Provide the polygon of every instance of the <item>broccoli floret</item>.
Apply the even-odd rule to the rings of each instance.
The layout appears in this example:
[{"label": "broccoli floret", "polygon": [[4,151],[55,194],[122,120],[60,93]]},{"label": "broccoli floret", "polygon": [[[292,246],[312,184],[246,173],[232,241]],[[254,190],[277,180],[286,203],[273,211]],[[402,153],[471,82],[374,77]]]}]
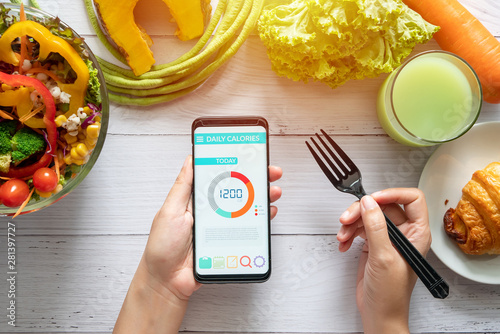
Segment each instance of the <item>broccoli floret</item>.
[{"label": "broccoli floret", "polygon": [[12,138],[12,162],[16,165],[33,155],[44,150],[46,146],[44,136],[39,134],[27,127],[24,127],[16,132]]},{"label": "broccoli floret", "polygon": [[12,120],[10,121],[4,121],[0,122],[0,155],[3,155],[8,153],[12,151],[11,142],[11,140],[15,132],[17,125],[17,121]]}]

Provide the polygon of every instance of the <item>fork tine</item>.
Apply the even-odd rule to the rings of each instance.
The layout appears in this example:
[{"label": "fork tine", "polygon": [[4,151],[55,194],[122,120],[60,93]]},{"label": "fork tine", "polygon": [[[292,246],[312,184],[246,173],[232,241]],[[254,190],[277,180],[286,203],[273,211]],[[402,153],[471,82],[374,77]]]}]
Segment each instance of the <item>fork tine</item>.
[{"label": "fork tine", "polygon": [[339,155],[351,170],[353,170],[357,169],[356,165],[354,163],[347,155],[335,142],[323,129],[320,129],[320,130],[328,141],[334,148]]},{"label": "fork tine", "polygon": [[342,173],[332,161],[319,144],[311,137],[311,140],[317,149],[321,154],[326,162],[327,162],[331,169],[331,170],[335,176],[338,180],[341,180],[343,175]]},{"label": "fork tine", "polygon": [[335,185],[341,180],[331,171],[330,170],[315,151],[306,140],[305,142],[306,144],[311,153],[323,172],[331,182],[334,186]]},{"label": "fork tine", "polygon": [[330,155],[335,161],[335,162],[337,165],[342,171],[344,175],[348,175],[349,173],[349,171],[345,165],[347,163],[343,163],[337,156],[324,141],[320,136],[320,135],[316,133],[316,135]]}]

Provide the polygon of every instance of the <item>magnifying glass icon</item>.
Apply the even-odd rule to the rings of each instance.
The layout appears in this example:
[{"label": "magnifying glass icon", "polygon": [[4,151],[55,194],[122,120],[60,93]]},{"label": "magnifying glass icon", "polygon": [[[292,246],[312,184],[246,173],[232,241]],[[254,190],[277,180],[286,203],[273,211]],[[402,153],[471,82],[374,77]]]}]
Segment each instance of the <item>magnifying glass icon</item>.
[{"label": "magnifying glass icon", "polygon": [[252,268],[251,263],[251,258],[250,260],[249,256],[243,256],[240,258],[240,262],[241,266],[245,267],[249,267]]}]

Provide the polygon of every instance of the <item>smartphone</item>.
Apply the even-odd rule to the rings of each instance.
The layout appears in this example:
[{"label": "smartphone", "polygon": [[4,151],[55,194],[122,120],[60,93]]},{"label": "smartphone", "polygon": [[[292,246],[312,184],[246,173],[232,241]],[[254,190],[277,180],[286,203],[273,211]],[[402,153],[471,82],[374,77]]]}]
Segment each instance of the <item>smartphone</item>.
[{"label": "smartphone", "polygon": [[236,283],[265,282],[270,276],[271,269],[270,236],[269,162],[268,123],[263,117],[205,117],[196,119],[192,125],[193,167],[194,168],[193,201],[194,233],[193,237],[194,257],[194,275],[196,280],[202,283]]}]

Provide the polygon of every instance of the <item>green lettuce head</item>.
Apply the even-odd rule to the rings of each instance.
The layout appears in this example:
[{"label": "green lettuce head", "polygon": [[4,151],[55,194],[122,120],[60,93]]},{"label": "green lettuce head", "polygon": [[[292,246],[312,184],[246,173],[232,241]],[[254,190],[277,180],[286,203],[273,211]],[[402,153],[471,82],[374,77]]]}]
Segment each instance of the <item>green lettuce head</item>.
[{"label": "green lettuce head", "polygon": [[375,76],[392,71],[401,64],[402,60],[410,54],[416,44],[427,42],[439,28],[423,20],[421,16],[407,7],[401,0],[306,0],[280,1],[272,0],[264,9],[259,20],[258,29],[260,37],[266,47],[273,69],[277,74],[297,81],[301,80],[307,83],[311,79],[324,82],[333,88],[340,86],[350,79],[361,79]]}]

